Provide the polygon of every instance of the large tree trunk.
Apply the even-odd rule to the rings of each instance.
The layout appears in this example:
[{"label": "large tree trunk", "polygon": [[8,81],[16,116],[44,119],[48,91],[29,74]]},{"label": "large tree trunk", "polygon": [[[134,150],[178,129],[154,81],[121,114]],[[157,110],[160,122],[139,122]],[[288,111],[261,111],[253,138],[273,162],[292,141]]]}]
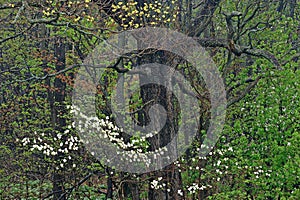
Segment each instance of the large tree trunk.
[{"label": "large tree trunk", "polygon": [[[152,130],[158,130],[165,117],[166,121],[159,133],[149,139],[150,146],[149,150],[152,151],[166,146],[176,136],[178,129],[178,103],[174,94],[164,86],[157,84],[159,81],[154,79],[157,77],[153,77],[153,84],[147,84],[142,81],[150,78],[145,75],[140,75],[139,79],[141,84],[140,95],[142,99],[143,107],[138,116],[139,116],[138,122],[142,125],[147,125],[151,122],[152,126]],[[163,182],[167,185],[171,185],[174,191],[169,193],[167,192],[166,188],[161,190],[153,190],[149,185],[148,199],[151,200],[161,199],[159,200],[172,199],[178,199],[177,195],[177,191],[181,186],[181,181],[180,174],[177,168],[173,165],[167,166],[163,166],[161,160],[157,160],[155,164],[160,165],[162,169],[150,174],[155,179],[162,176]],[[163,51],[158,51],[151,54],[147,54],[137,61],[138,66],[144,63],[160,63],[165,64],[170,63],[168,53]],[[155,115],[156,116],[151,118],[149,111],[154,104],[157,104],[163,107],[167,116]],[[171,77],[169,72],[163,70],[155,71],[154,67],[152,70],[151,68],[153,74],[159,74],[158,77],[166,77],[164,85],[171,87]],[[173,155],[177,154],[177,146],[172,147]]]},{"label": "large tree trunk", "polygon": [[[54,122],[53,126],[54,125],[53,129],[61,133],[63,132],[65,127],[66,127],[66,121],[64,117],[63,119],[63,115],[66,111],[66,109],[64,105],[65,97],[65,93],[66,83],[61,80],[60,78],[56,77],[54,81],[54,84],[55,90],[53,95],[54,101],[51,103],[55,102],[55,104],[51,106],[52,114],[52,121]],[[56,71],[60,71],[64,69],[66,67],[65,64],[66,56],[65,58],[66,51],[64,42],[62,38],[56,38],[56,40],[54,46],[54,56],[56,57],[57,61],[56,67]],[[65,179],[61,171],[62,170],[54,170],[53,175],[53,192],[54,194],[53,199],[58,200],[56,199],[65,200],[66,196],[62,196],[64,191],[64,179]],[[60,155],[58,153],[57,158],[59,159]]]},{"label": "large tree trunk", "polygon": [[[50,117],[52,129],[61,132],[66,125],[65,119],[61,117],[65,110],[63,106],[62,106],[65,99],[65,89],[66,85],[60,78],[55,78],[54,85],[53,84],[50,77],[44,81],[48,88],[47,94],[48,96],[48,100],[50,108]],[[52,192],[54,200],[61,199],[63,200],[67,198],[62,196],[64,189],[64,177],[60,171],[53,168],[52,181],[53,185]],[[57,60],[56,71],[59,71],[65,68],[65,45],[63,42],[62,38],[55,38],[54,45],[53,43],[54,56]],[[43,53],[47,52],[47,49],[52,45],[49,40],[43,39],[41,43],[40,42],[40,47]],[[40,25],[41,30],[40,35],[41,38],[49,38],[49,29],[43,24]],[[45,59],[43,61],[43,67],[47,69],[47,54],[44,55]],[[53,92],[51,89],[53,87],[56,89]],[[53,136],[55,136],[56,132],[53,132]],[[60,155],[57,155],[57,159],[59,159]],[[48,72],[45,72],[46,76]]]}]

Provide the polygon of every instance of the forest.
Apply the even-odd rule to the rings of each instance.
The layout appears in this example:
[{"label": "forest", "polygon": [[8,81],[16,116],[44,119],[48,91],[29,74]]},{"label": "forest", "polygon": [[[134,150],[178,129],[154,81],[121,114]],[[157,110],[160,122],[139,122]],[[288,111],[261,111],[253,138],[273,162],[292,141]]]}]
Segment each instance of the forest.
[{"label": "forest", "polygon": [[93,0],[0,0],[0,200],[44,199],[63,200],[71,199],[80,200],[237,200],[241,199],[296,200],[300,198],[300,1],[295,0]]}]

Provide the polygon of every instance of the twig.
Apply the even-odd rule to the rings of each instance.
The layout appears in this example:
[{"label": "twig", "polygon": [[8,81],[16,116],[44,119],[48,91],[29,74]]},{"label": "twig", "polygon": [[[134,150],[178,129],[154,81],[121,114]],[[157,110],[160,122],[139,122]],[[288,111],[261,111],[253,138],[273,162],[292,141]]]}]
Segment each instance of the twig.
[{"label": "twig", "polygon": [[59,199],[57,200],[61,200],[62,199],[69,194],[71,194],[73,190],[77,187],[78,187],[84,183],[86,181],[92,176],[92,173],[89,174],[85,177],[72,187],[67,189],[67,191],[61,195]]},{"label": "twig", "polygon": [[227,104],[227,108],[243,99],[252,89],[253,88],[254,88],[262,77],[260,76],[258,76],[255,81],[248,85],[248,86],[242,93],[242,94],[235,98]]}]

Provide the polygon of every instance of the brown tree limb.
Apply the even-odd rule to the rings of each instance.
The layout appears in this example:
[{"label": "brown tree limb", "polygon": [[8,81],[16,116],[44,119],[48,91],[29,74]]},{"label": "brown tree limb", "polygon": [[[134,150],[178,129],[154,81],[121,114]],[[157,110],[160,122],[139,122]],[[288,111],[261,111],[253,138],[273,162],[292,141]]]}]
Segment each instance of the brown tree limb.
[{"label": "brown tree limb", "polygon": [[259,49],[252,48],[245,46],[241,46],[236,44],[228,43],[226,39],[203,39],[195,38],[199,43],[201,45],[204,47],[220,47],[228,49],[230,51],[234,54],[238,56],[242,55],[243,54],[259,57],[264,58],[268,60],[274,64],[277,68],[281,70],[280,64],[278,60],[274,55],[267,51]]},{"label": "brown tree limb", "polygon": [[246,89],[237,97],[228,102],[227,107],[227,108],[243,99],[257,84],[262,77],[260,76],[258,76],[255,80],[255,81],[248,85]]},{"label": "brown tree limb", "polygon": [[1,44],[9,40],[14,39],[22,35],[26,32],[32,28],[32,25],[30,26],[26,29],[12,36],[10,36],[1,40],[0,39],[0,44]]}]

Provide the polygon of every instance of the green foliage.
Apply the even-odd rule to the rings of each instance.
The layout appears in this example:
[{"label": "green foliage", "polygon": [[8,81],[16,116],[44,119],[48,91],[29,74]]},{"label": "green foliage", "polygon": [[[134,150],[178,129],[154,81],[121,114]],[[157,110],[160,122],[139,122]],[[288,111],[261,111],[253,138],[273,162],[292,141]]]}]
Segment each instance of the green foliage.
[{"label": "green foliage", "polygon": [[[296,1],[292,17],[292,1],[284,1],[283,10],[278,12],[280,1],[221,1],[217,9],[208,21],[204,19],[209,13],[200,9],[205,3],[218,1],[182,1],[181,5],[176,1],[146,1],[142,7],[138,7],[137,1],[115,1],[107,13],[103,10],[104,6],[89,0],[81,1],[65,1],[50,0],[41,2],[27,1],[22,2],[8,1],[1,1],[0,42],[0,162],[0,199],[42,199],[52,192],[54,175],[64,175],[62,185],[64,189],[73,188],[68,199],[106,199],[107,184],[110,177],[113,184],[113,199],[130,199],[131,194],[124,197],[121,193],[135,184],[138,188],[140,199],[148,199],[148,191],[170,191],[188,199],[299,199],[300,195],[299,183],[300,149],[300,119],[299,24],[300,4]],[[59,65],[57,48],[58,44],[66,44],[64,68],[78,65],[102,40],[119,31],[137,28],[144,26],[155,26],[172,28],[189,33],[203,26],[205,31],[200,34],[200,38],[233,40],[235,44],[249,50],[258,50],[258,55],[249,54],[235,55],[225,43],[225,48],[212,47],[208,49],[222,73],[228,94],[229,101],[242,97],[227,109],[227,121],[219,141],[213,150],[205,157],[199,157],[197,153],[202,146],[200,141],[205,135],[209,113],[201,112],[202,122],[198,125],[202,128],[188,153],[172,164],[171,174],[178,170],[179,182],[162,176],[156,177],[151,173],[138,176],[114,171],[96,161],[83,147],[73,124],[70,110],[72,86],[76,67],[55,75]],[[120,76],[114,69],[107,69],[100,81],[96,101],[98,118],[114,120],[109,108],[115,93],[117,81]],[[125,120],[138,119],[139,115],[134,113],[145,106],[137,86],[139,79],[135,77],[132,81],[125,78],[124,87],[135,92],[124,94],[128,101],[128,110],[133,113]],[[179,64],[177,69],[182,71],[196,89],[204,94],[203,81],[189,65]],[[144,152],[148,151],[150,144],[139,132],[127,139],[130,145]],[[135,56],[129,59],[123,58],[120,66],[130,70],[135,67],[137,57],[142,55]],[[235,33],[229,36],[226,16],[238,12],[243,14],[231,17]],[[78,184],[88,173],[93,173],[97,176]],[[65,95],[65,99],[60,101],[55,96]],[[60,81],[64,84],[66,88],[56,87]],[[257,80],[257,84],[247,91],[249,86]],[[59,125],[58,120],[65,121],[65,125]],[[180,187],[179,191],[173,191],[174,186]],[[278,60],[279,66],[274,66],[274,60]],[[195,23],[203,18],[203,24]],[[198,101],[204,107],[205,103]]]}]

